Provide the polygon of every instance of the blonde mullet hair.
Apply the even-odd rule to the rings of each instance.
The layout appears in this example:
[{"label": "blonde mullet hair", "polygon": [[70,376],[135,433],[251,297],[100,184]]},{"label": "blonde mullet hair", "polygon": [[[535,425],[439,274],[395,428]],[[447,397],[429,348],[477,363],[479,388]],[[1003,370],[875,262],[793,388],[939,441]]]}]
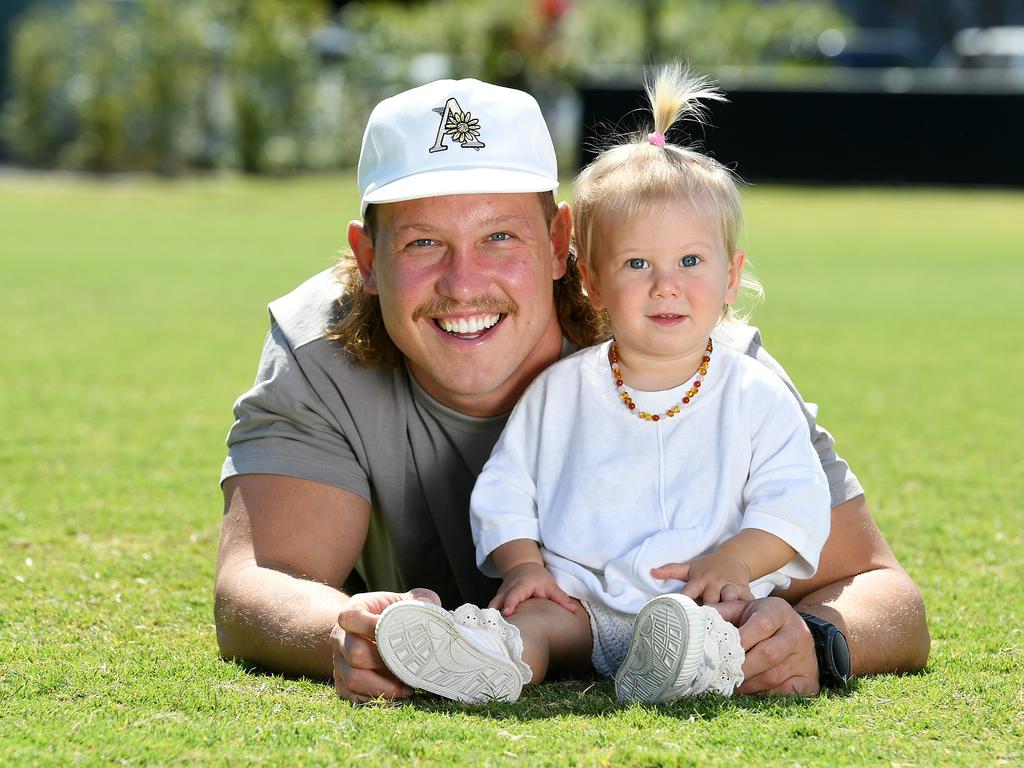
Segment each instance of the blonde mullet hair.
[{"label": "blonde mullet hair", "polygon": [[[600,242],[608,227],[669,204],[681,203],[692,213],[711,214],[719,221],[727,259],[735,253],[743,223],[741,200],[736,178],[728,168],[693,147],[668,142],[665,135],[684,118],[706,125],[707,113],[704,101],[728,101],[709,79],[691,72],[678,62],[661,67],[643,82],[653,118],[653,133],[642,132],[622,137],[621,142],[606,149],[578,175],[575,181],[573,247],[576,256],[593,275]],[[764,297],[763,287],[749,271],[749,262],[741,277],[741,292],[752,303]],[[722,312],[723,320],[742,322],[747,316],[727,305]]]}]

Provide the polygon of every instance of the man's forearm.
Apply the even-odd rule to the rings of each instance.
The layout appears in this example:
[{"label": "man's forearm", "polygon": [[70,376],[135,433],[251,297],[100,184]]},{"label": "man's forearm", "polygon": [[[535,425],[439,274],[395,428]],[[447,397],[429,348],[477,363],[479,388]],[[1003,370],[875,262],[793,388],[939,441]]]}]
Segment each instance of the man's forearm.
[{"label": "man's forearm", "polygon": [[816,615],[838,626],[846,636],[850,647],[852,670],[855,675],[920,670],[927,661],[930,645],[924,602],[919,590],[901,566],[870,515],[865,498],[861,495],[847,501],[833,509],[830,535],[821,554],[818,571],[811,580],[795,580],[790,588],[777,594],[786,599],[799,611]]},{"label": "man's forearm", "polygon": [[798,611],[813,614],[838,626],[846,636],[850,648],[852,673],[856,675],[915,671],[923,668],[928,658],[930,643],[923,600],[919,591],[907,574],[899,567],[887,567],[865,572],[835,583],[823,586],[802,598],[795,606]]},{"label": "man's forearm", "polygon": [[281,571],[250,564],[230,574],[219,574],[215,597],[215,619],[221,656],[255,663],[280,673],[328,679],[332,676],[332,649],[330,635],[340,612],[349,598],[338,590],[324,584],[295,577]]}]

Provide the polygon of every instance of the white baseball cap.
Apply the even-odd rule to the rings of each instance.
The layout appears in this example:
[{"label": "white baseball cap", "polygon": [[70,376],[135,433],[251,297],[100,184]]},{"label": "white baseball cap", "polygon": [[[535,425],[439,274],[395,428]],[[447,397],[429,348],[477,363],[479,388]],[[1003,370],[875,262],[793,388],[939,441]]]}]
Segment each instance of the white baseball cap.
[{"label": "white baseball cap", "polygon": [[436,81],[398,94],[379,103],[369,117],[362,144],[358,169],[362,215],[370,203],[383,203],[454,194],[537,192],[558,190],[557,163],[551,138],[537,101],[527,93],[470,79]]}]

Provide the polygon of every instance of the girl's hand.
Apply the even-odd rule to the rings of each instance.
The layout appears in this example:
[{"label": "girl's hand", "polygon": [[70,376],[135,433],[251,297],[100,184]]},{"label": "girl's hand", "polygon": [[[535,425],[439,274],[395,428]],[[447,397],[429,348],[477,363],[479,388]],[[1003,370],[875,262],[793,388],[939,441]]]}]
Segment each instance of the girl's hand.
[{"label": "girl's hand", "polygon": [[557,584],[553,576],[543,564],[531,561],[514,567],[505,574],[503,582],[496,595],[487,607],[498,609],[505,616],[511,616],[519,604],[532,597],[546,598],[572,612],[576,612],[576,603]]},{"label": "girl's hand", "polygon": [[750,570],[742,560],[721,552],[713,552],[683,563],[670,563],[651,570],[651,576],[660,579],[675,579],[687,582],[681,593],[705,605],[730,600],[752,600],[753,596],[749,588]]}]

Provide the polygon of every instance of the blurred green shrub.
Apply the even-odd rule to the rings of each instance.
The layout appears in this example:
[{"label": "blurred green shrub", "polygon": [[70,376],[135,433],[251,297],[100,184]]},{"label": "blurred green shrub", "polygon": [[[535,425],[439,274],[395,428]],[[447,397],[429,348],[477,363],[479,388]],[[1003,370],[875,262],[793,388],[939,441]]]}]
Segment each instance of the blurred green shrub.
[{"label": "blurred green shrub", "polygon": [[572,4],[566,0],[523,1],[519,0],[429,0],[410,4],[395,2],[352,2],[343,9],[340,19],[343,25],[354,33],[355,51],[345,64],[346,76],[356,84],[384,79],[391,85],[399,86],[423,82],[424,76],[436,74],[454,78],[473,77],[509,87],[535,88],[549,78],[571,81],[570,58],[564,47],[563,22],[572,8],[581,15],[589,14],[588,3]]},{"label": "blurred green shrub", "polygon": [[0,117],[0,129],[14,156],[25,163],[106,171],[136,169],[172,174],[188,167],[239,167],[251,173],[355,164],[367,114],[381,97],[438,77],[474,77],[531,91],[552,120],[557,143],[562,125],[574,130],[571,104],[574,88],[585,77],[637,76],[639,67],[678,57],[708,71],[722,65],[805,65],[807,45],[823,30],[846,22],[829,0],[442,0],[350,2],[338,16],[344,45],[322,61],[317,38],[328,18],[323,0],[42,0],[16,23],[12,40],[10,96]]},{"label": "blurred green shrub", "polygon": [[318,70],[318,60],[310,41],[313,29],[324,20],[323,7],[317,0],[238,0],[222,18],[234,36],[227,56],[235,123],[235,144],[242,170],[253,173],[274,170],[284,170],[302,166],[314,86]]},{"label": "blurred green shrub", "polygon": [[200,7],[190,3],[142,2],[139,8],[139,72],[137,116],[144,138],[146,165],[164,174],[176,173],[202,155],[204,140],[201,118],[203,107],[205,78],[212,57],[204,41],[205,15]]},{"label": "blurred green shrub", "polygon": [[[344,124],[363,126],[374,104],[382,97],[434,79],[473,77],[501,85],[527,90],[535,96],[547,113],[560,98],[572,93],[575,77],[563,27],[570,8],[586,13],[585,3],[574,5],[568,0],[428,0],[416,3],[382,2],[352,2],[343,8],[339,22],[352,33],[353,50],[340,66],[345,85]],[[351,163],[357,160],[362,131],[348,133],[343,153]]]},{"label": "blurred green shrub", "polygon": [[248,171],[282,170],[300,166],[311,93],[317,74],[317,56],[310,43],[310,33],[326,16],[321,0],[139,0],[125,3],[108,0],[70,0],[38,3],[20,18],[13,32],[10,95],[2,114],[2,132],[16,158],[31,165],[104,171],[145,169],[174,174],[185,167],[236,164]]},{"label": "blurred green shrub", "polygon": [[653,45],[657,58],[663,60],[682,55],[694,64],[702,66],[732,65],[737,66],[772,64],[779,66],[807,66],[806,43],[814,44],[821,33],[830,28],[848,26],[849,22],[831,3],[818,0],[786,0],[782,2],[766,3],[755,0],[729,0],[725,2],[709,2],[705,0],[682,0],[678,2],[658,2],[654,14]]},{"label": "blurred green shrub", "polygon": [[59,166],[100,171],[150,169],[169,173],[177,170],[186,162],[184,142],[200,96],[202,67],[201,17],[190,3],[140,2],[136,4],[116,4],[99,0],[82,0],[65,6],[41,5],[28,12],[19,23],[13,38],[11,94],[3,113],[3,132],[17,158],[37,166]]},{"label": "blurred green shrub", "polygon": [[55,11],[32,13],[22,20],[12,40],[10,70],[12,96],[6,104],[2,117],[3,134],[15,156],[33,166],[53,165],[61,147],[70,141],[73,134],[70,126],[72,119],[69,86],[70,67],[60,54],[66,42]]},{"label": "blurred green shrub", "polygon": [[772,65],[778,67],[806,66],[810,61],[804,53],[806,40],[814,41],[827,28],[848,26],[849,22],[830,0],[779,0],[775,3],[756,0],[588,0],[576,4],[566,26],[567,49],[572,52],[570,68],[574,72],[600,77],[652,63],[681,59],[699,68],[711,69],[722,66]]},{"label": "blurred green shrub", "polygon": [[473,76],[514,87],[537,87],[537,81],[555,79],[572,82],[585,75],[604,75],[680,57],[698,67],[761,64],[807,64],[792,45],[793,40],[814,39],[825,29],[849,23],[830,0],[575,0],[490,0],[430,0],[410,4],[395,1],[351,3],[343,11],[342,22],[358,34],[360,52],[350,64],[354,68],[385,59],[383,70],[392,80],[399,72],[414,80],[417,59],[431,52],[444,56],[449,77]]}]

